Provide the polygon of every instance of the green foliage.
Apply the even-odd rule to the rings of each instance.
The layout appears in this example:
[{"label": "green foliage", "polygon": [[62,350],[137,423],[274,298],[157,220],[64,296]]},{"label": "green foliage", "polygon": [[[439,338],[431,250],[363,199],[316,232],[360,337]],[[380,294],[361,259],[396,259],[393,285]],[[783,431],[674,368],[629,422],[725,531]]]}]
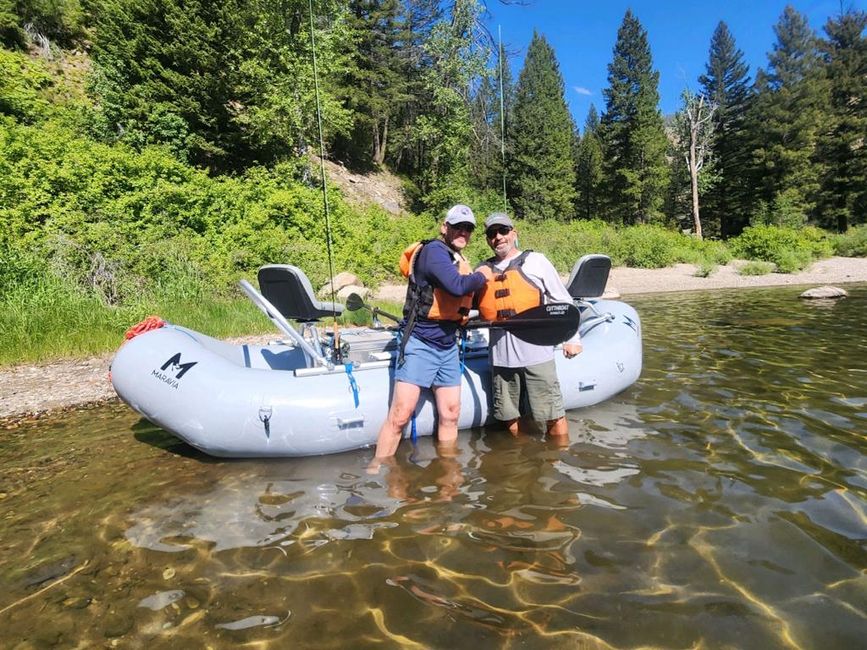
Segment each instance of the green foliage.
[{"label": "green foliage", "polygon": [[582,134],[577,147],[576,161],[577,217],[584,219],[601,218],[603,170],[603,156],[599,133],[599,120],[595,106],[591,104]]},{"label": "green foliage", "polygon": [[571,220],[575,212],[575,163],[572,151],[572,139],[575,128],[564,97],[564,84],[553,49],[541,34],[534,33],[515,91],[515,103],[511,123],[511,134],[513,153],[509,166],[510,198],[515,207],[517,215],[534,221],[546,219]]},{"label": "green foliage", "polygon": [[738,274],[745,276],[753,276],[766,275],[773,272],[776,268],[773,263],[764,261],[757,261],[749,261],[738,268]]},{"label": "green foliage", "polygon": [[422,71],[423,92],[429,103],[425,111],[417,117],[413,131],[413,142],[424,154],[420,161],[419,185],[428,206],[435,206],[441,202],[443,194],[453,194],[455,189],[468,184],[472,125],[469,107],[470,88],[473,82],[484,70],[484,62],[487,58],[487,52],[476,47],[474,32],[480,8],[475,0],[459,0],[453,4],[450,22],[442,21],[435,24],[424,46],[424,51],[431,64]]},{"label": "green foliage", "polygon": [[778,39],[769,55],[768,71],[760,70],[756,80],[757,94],[748,118],[751,137],[752,174],[756,189],[755,200],[760,203],[753,223],[768,222],[768,216],[780,215],[776,223],[792,225],[812,214],[822,169],[815,158],[816,146],[827,112],[828,91],[826,77],[818,53],[818,41],[806,18],[788,5],[774,29]]},{"label": "green foliage", "polygon": [[653,70],[647,34],[631,10],[627,10],[617,35],[612,61],[608,67],[608,87],[604,91],[607,106],[600,122],[605,164],[605,185],[608,198],[607,217],[618,223],[629,225],[641,223],[658,222],[662,216],[661,210],[668,178],[668,168],[665,160],[667,141],[659,108],[658,84],[659,73]]},{"label": "green foliage", "polygon": [[45,92],[53,83],[51,76],[43,65],[22,54],[0,49],[0,115],[9,115],[20,121],[31,123],[43,118],[50,112],[51,107]]},{"label": "green foliage", "polygon": [[[35,38],[39,47],[46,47],[53,43],[70,46],[81,40],[86,34],[86,12],[82,0],[0,0],[0,42],[11,47],[23,47],[30,38]],[[30,31],[30,35],[25,34],[24,25]]]},{"label": "green foliage", "polygon": [[837,255],[851,257],[867,257],[867,224],[851,228],[844,233],[836,236],[833,240],[835,251]]},{"label": "green foliage", "polygon": [[16,0],[0,0],[0,46],[7,46],[11,48],[24,48],[26,40],[26,35],[20,23],[20,19],[15,10]]},{"label": "green foliage", "polygon": [[702,86],[702,94],[716,105],[717,109],[714,116],[715,137],[712,149],[716,177],[715,182],[706,192],[701,211],[703,224],[709,233],[717,233],[724,238],[738,235],[747,224],[746,216],[749,212],[748,187],[744,171],[748,166],[749,150],[745,143],[747,135],[744,119],[748,110],[752,96],[749,84],[749,69],[743,60],[743,52],[737,48],[734,38],[725,23],[721,21],[716,28],[712,37],[705,73],[698,78]]},{"label": "green foliage", "polygon": [[705,260],[698,264],[694,276],[699,277],[706,278],[713,274],[719,268],[716,264]]},{"label": "green foliage", "polygon": [[[98,66],[93,89],[99,95],[100,121],[94,132],[141,147],[151,144],[164,144],[200,164],[219,169],[237,169],[302,151],[316,137],[316,108],[311,60],[307,2],[292,0],[285,4],[249,3],[233,0],[223,3],[168,0],[114,0],[111,9],[101,12],[93,55]],[[335,0],[319,0],[314,7],[322,28],[316,33],[323,117],[329,136],[348,129],[348,113],[338,102],[327,81],[340,65],[336,45],[346,33],[342,25],[343,5]]]},{"label": "green foliage", "polygon": [[817,201],[817,219],[821,225],[843,232],[851,225],[867,222],[867,149],[864,145],[864,135],[867,131],[867,36],[864,32],[867,25],[867,12],[850,9],[827,21],[825,28],[828,38],[822,44],[830,86],[830,109],[824,117],[825,124],[820,134],[816,155],[823,169]]},{"label": "green foliage", "polygon": [[617,242],[614,257],[619,262],[628,266],[643,268],[659,268],[668,266],[679,260],[678,252],[683,244],[683,236],[658,226],[649,226],[626,228],[621,231],[621,235]]},{"label": "green foliage", "polygon": [[780,273],[791,273],[805,268],[815,259],[829,256],[832,252],[832,243],[824,232],[816,228],[809,227],[801,229],[786,228],[772,225],[750,226],[739,236],[730,242],[734,255],[745,259],[772,262]]},{"label": "green foliage", "polygon": [[53,275],[43,275],[37,284],[15,286],[0,295],[0,364],[40,361],[65,357],[78,357],[102,353],[115,349],[122,343],[124,330],[151,314],[157,314],[171,322],[177,322],[217,337],[237,336],[268,331],[270,326],[266,319],[246,298],[234,297],[219,298],[211,294],[183,298],[171,292],[144,295],[129,304],[113,307],[105,305],[100,299]]}]

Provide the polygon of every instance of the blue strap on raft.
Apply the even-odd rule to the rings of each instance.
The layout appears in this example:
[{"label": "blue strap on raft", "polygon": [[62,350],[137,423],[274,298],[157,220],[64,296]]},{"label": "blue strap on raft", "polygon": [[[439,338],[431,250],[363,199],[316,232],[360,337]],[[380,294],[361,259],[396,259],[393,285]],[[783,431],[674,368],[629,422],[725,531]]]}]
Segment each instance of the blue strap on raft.
[{"label": "blue strap on raft", "polygon": [[353,393],[354,403],[355,408],[359,408],[359,391],[357,383],[352,373],[353,363],[348,363],[343,366],[348,377],[351,389]]},{"label": "blue strap on raft", "polygon": [[418,435],[417,431],[416,414],[414,410],[411,419],[411,441],[413,445],[417,444]]}]

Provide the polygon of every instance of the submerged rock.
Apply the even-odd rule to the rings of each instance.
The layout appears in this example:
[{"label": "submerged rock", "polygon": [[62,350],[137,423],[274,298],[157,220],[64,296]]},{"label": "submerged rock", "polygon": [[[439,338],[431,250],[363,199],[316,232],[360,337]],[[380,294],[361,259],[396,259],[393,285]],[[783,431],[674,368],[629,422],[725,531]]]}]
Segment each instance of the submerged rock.
[{"label": "submerged rock", "polygon": [[820,299],[843,298],[848,296],[848,292],[844,289],[832,286],[821,286],[804,291],[799,297],[805,299]]}]

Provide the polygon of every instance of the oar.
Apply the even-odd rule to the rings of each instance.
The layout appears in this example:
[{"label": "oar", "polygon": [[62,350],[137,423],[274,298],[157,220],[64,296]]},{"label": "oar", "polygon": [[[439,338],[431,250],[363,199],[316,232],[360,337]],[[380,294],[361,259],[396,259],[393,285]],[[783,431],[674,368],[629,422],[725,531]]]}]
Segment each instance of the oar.
[{"label": "oar", "polygon": [[580,323],[580,312],[573,304],[565,303],[554,303],[528,309],[507,319],[499,321],[472,321],[465,326],[469,329],[488,328],[504,329],[525,342],[537,345],[556,345],[569,339],[578,331]]},{"label": "oar", "polygon": [[356,311],[360,309],[367,309],[375,316],[379,315],[384,316],[396,322],[400,322],[400,318],[382,310],[377,307],[367,305],[359,294],[355,293],[351,293],[346,299],[345,306],[348,311]]}]

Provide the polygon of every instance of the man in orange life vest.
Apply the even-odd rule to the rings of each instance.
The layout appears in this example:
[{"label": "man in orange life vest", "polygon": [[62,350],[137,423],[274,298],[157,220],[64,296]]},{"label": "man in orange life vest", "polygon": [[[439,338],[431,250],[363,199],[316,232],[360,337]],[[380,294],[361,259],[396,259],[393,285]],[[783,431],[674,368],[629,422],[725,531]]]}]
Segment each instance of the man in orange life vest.
[{"label": "man in orange life vest", "polygon": [[[525,429],[519,426],[521,416],[529,415],[535,422],[546,423],[547,434],[565,436],[568,430],[555,363],[553,346],[542,346],[524,342],[505,330],[490,329],[490,348],[492,371],[493,413],[495,418],[504,422],[513,436]],[[572,298],[550,261],[542,254],[531,251],[520,252],[517,245],[517,232],[511,219],[505,213],[493,213],[485,220],[485,237],[495,255],[478,267],[492,270],[492,277],[476,297],[481,318],[485,320],[501,320],[532,307],[553,302],[572,303]],[[566,359],[571,359],[582,351],[578,333],[562,345]],[[521,411],[522,402],[529,406],[529,413]]]},{"label": "man in orange life vest", "polygon": [[403,316],[403,333],[395,378],[392,402],[386,420],[379,431],[375,458],[369,469],[376,470],[381,459],[393,456],[401,438],[403,430],[413,414],[423,388],[432,388],[438,415],[437,437],[440,444],[451,444],[456,440],[460,401],[461,376],[456,334],[458,327],[465,322],[476,291],[482,288],[492,272],[487,268],[474,273],[460,252],[466,247],[475,228],[475,218],[470,208],[459,204],[450,208],[440,229],[441,238],[417,243],[407,248],[401,260],[401,270],[409,280]]}]

